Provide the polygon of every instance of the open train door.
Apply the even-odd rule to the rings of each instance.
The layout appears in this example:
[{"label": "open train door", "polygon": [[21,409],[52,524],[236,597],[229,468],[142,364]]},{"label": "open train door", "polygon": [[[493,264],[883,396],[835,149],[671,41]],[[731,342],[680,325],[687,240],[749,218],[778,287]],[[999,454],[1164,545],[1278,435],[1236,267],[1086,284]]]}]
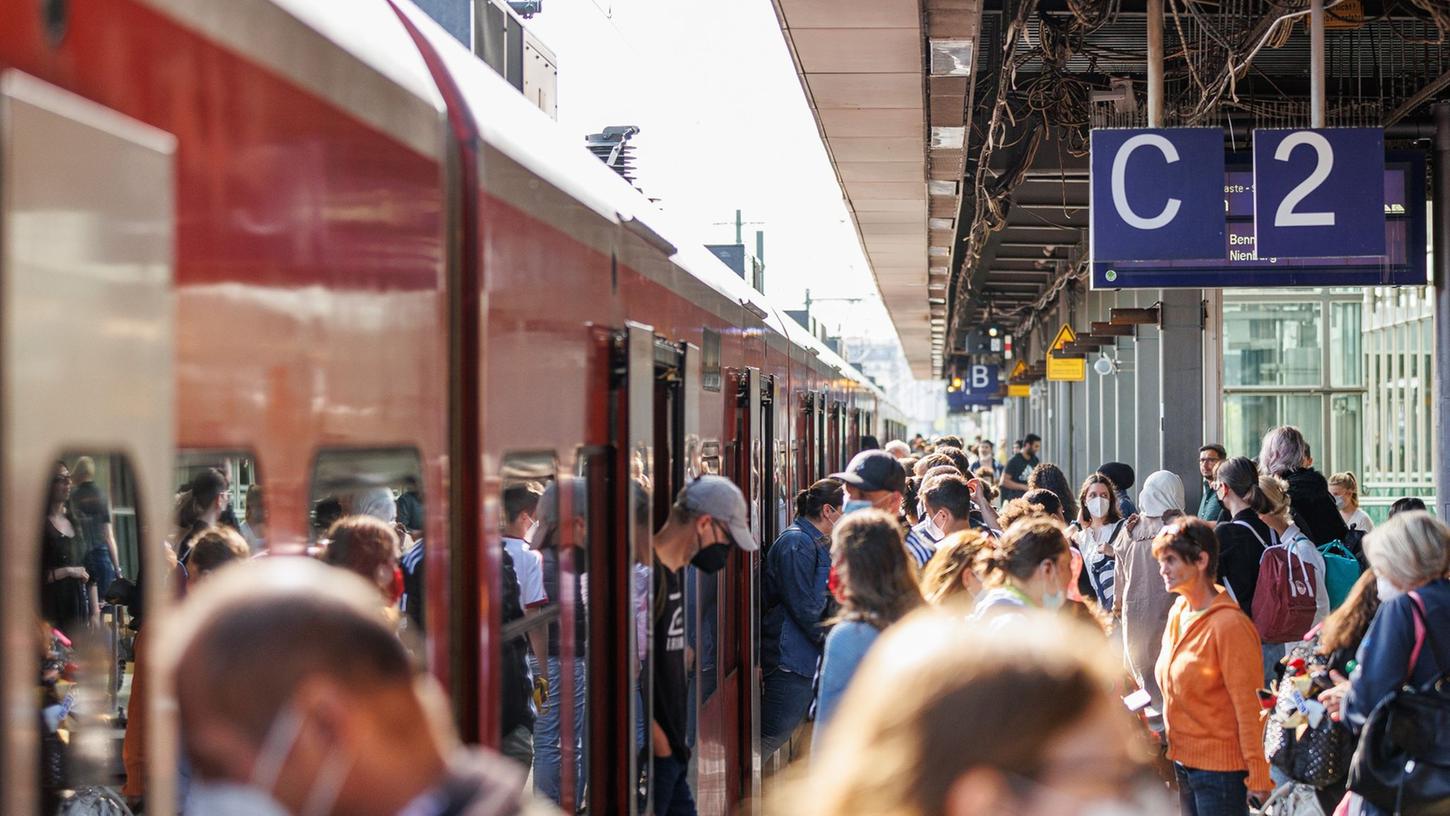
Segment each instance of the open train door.
[{"label": "open train door", "polygon": [[[125,611],[113,607],[91,616],[90,591],[96,580],[84,571],[85,544],[110,528],[126,579],[144,575],[152,617],[164,614],[162,544],[172,492],[173,390],[174,140],[171,136],[29,75],[12,70],[0,74],[0,395],[0,488],[5,556],[0,559],[0,685],[5,721],[0,746],[0,813],[28,815],[69,796],[116,800],[121,787],[127,699],[136,676],[124,643]],[[149,811],[172,812],[175,759],[171,707],[152,703],[147,729],[151,737]],[[95,499],[106,499],[104,525]]]}]

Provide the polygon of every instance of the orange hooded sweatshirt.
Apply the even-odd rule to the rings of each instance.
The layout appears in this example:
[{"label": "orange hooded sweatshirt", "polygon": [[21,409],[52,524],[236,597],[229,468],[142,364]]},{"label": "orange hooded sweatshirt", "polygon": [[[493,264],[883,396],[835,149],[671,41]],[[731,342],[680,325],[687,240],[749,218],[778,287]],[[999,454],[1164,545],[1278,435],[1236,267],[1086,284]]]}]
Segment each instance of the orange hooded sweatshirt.
[{"label": "orange hooded sweatshirt", "polygon": [[1252,791],[1273,789],[1263,749],[1263,727],[1256,692],[1263,679],[1261,641],[1253,622],[1222,589],[1200,616],[1189,620],[1192,612],[1185,598],[1179,597],[1171,610],[1163,636],[1163,643],[1155,671],[1163,695],[1169,758],[1191,768],[1215,771],[1248,771],[1247,786]]}]

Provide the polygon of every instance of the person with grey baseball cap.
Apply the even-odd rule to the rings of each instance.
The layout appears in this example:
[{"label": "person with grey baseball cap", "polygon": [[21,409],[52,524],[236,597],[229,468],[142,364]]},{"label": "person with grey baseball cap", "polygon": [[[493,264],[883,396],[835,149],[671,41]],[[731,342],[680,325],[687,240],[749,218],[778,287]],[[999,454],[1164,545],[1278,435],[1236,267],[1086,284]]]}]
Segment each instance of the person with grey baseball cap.
[{"label": "person with grey baseball cap", "polygon": [[685,663],[686,638],[683,597],[683,568],[687,563],[703,573],[713,574],[725,566],[734,547],[750,552],[760,549],[749,526],[747,504],[741,491],[730,479],[706,474],[689,482],[679,493],[662,528],[653,536],[655,592],[653,611],[653,656],[654,698],[651,740],[655,814],[677,816],[697,813],[688,782],[690,751],[686,738],[688,690]]},{"label": "person with grey baseball cap", "polygon": [[845,483],[848,500],[844,508],[847,513],[870,506],[885,511],[894,516],[900,517],[906,478],[905,470],[895,457],[883,450],[865,450],[853,457],[844,472],[831,474],[830,478],[837,479]]}]

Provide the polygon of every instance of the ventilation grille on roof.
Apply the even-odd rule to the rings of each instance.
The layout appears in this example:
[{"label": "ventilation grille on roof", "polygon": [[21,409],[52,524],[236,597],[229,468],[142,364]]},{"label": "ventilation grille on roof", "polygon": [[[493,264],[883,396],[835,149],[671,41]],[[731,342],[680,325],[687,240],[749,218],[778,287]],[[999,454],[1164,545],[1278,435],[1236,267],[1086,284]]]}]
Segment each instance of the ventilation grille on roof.
[{"label": "ventilation grille on roof", "polygon": [[609,126],[599,133],[586,136],[586,145],[598,158],[632,184],[635,184],[634,169],[634,148],[628,145],[628,141],[641,130],[636,126]]}]

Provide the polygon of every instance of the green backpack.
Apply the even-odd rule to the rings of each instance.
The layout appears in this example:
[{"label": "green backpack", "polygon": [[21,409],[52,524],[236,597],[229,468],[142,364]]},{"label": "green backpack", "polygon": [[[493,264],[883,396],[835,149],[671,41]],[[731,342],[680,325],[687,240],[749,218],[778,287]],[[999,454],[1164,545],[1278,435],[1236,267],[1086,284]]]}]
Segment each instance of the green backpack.
[{"label": "green backpack", "polygon": [[1361,574],[1361,565],[1350,551],[1340,541],[1336,540],[1320,547],[1319,552],[1323,555],[1326,565],[1325,585],[1331,610],[1340,606]]}]

